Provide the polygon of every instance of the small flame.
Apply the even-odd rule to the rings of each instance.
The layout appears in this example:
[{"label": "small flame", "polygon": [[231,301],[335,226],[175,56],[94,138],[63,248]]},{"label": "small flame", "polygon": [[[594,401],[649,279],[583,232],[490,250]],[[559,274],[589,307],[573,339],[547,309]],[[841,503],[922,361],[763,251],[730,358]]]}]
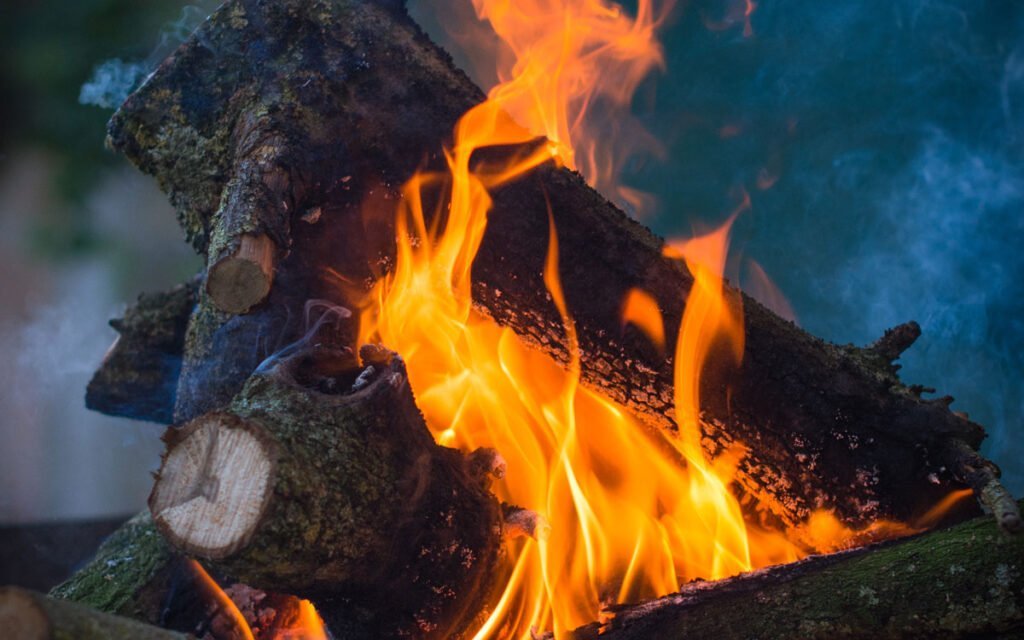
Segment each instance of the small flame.
[{"label": "small flame", "polygon": [[329,636],[323,622],[312,603],[307,600],[289,597],[288,601],[294,601],[294,605],[285,611],[278,611],[273,628],[264,633],[255,633],[236,603],[231,598],[196,560],[191,559],[187,562],[196,577],[198,586],[205,596],[216,604],[217,609],[230,623],[230,637],[245,640],[328,640]]},{"label": "small flame", "polygon": [[641,330],[654,345],[662,352],[665,348],[665,339],[664,326],[661,312],[656,301],[651,295],[640,289],[632,288],[624,299],[621,316],[623,325],[628,323],[634,325]]},{"label": "small flame", "polygon": [[190,567],[196,576],[200,588],[208,599],[213,600],[219,609],[231,622],[234,628],[244,640],[255,640],[252,630],[237,606],[200,564],[194,560],[189,560]]}]

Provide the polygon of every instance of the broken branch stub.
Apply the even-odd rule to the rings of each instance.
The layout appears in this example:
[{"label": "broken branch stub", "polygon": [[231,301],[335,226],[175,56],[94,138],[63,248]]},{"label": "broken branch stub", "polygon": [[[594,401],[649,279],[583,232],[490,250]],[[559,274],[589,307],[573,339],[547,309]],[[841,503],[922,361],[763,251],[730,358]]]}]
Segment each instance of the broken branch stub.
[{"label": "broken branch stub", "polygon": [[435,444],[413,400],[402,360],[396,357],[361,368],[350,351],[309,348],[277,360],[255,373],[227,411],[211,412],[167,433],[168,447],[149,501],[155,523],[174,548],[207,560],[221,572],[255,587],[309,595],[349,595],[380,615],[381,634],[415,631],[428,637],[447,637],[479,615],[499,556],[502,526],[500,505],[468,468],[462,453]]}]

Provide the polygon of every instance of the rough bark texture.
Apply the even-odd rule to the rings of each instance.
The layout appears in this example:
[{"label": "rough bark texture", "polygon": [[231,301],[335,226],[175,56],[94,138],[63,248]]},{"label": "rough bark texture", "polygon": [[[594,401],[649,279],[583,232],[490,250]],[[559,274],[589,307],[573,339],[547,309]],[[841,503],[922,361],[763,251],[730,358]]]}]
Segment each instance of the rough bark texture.
[{"label": "rough bark texture", "polygon": [[50,596],[76,602],[98,610],[155,624],[163,620],[168,592],[174,580],[174,575],[180,568],[177,556],[156,529],[148,511],[133,517],[101,545],[93,559],[66,581],[51,590]]},{"label": "rough bark texture", "polygon": [[7,637],[22,640],[186,640],[192,636],[162,629],[133,620],[108,614],[77,604],[48,597],[39,593],[12,587],[0,588],[0,630]]},{"label": "rough bark texture", "polygon": [[988,518],[980,517],[945,530],[936,531],[909,539],[827,556],[821,556],[716,583],[691,583],[677,594],[643,604],[618,608],[609,623],[582,628],[575,633],[578,640],[624,640],[658,638],[775,639],[792,638],[811,639],[1012,638],[1024,638],[1024,536],[1007,536]]},{"label": "rough bark texture", "polygon": [[[214,568],[251,586],[312,596],[347,597],[378,616],[373,624],[380,636],[453,637],[480,613],[500,552],[501,510],[486,488],[486,475],[473,474],[462,453],[435,444],[414,402],[402,362],[385,352],[364,348],[365,369],[358,367],[352,352],[305,347],[278,358],[255,373],[227,411],[208,414],[168,433],[169,448],[149,502],[156,522],[171,544],[190,554],[209,559]],[[220,452],[231,469],[246,468],[246,473],[265,474],[261,489],[239,494],[254,504],[226,497],[234,480],[222,466]],[[246,440],[271,462],[246,465],[231,457],[252,455],[243,447],[212,445],[201,450],[208,460],[191,463],[197,439],[235,443]],[[228,542],[212,547],[208,529],[234,527],[234,514],[243,513],[244,531],[229,531]],[[219,508],[225,513],[216,523],[191,521]]]},{"label": "rough bark texture", "polygon": [[111,320],[110,324],[119,335],[88,385],[86,392],[86,406],[90,409],[111,415],[162,423],[171,423],[188,321],[197,300],[198,281],[192,281],[165,292],[141,295],[136,303],[127,309],[123,318]]},{"label": "rough bark texture", "polygon": [[[178,421],[227,404],[264,357],[303,334],[303,304],[313,298],[345,303],[345,286],[358,289],[388,265],[396,189],[422,161],[433,166],[457,118],[484,96],[396,6],[362,0],[286,0],[271,3],[231,0],[218,10],[122,107],[110,124],[110,144],[158,179],[178,209],[189,238],[201,253],[222,245],[222,205],[239,177],[240,126],[256,117],[274,121],[275,166],[290,167],[285,185],[290,223],[274,238],[284,256],[268,301],[245,316],[227,316],[202,300],[190,324],[176,413]],[[955,486],[971,483],[976,467],[964,468],[963,445],[975,450],[984,436],[982,428],[948,409],[949,399],[927,400],[898,380],[891,360],[909,341],[902,334],[873,349],[833,345],[813,337],[731,288],[729,304],[742,305],[747,334],[744,363],[736,369],[713,359],[702,388],[707,446],[712,452],[737,439],[751,450],[739,469],[739,484],[785,523],[801,521],[813,508],[828,507],[853,526],[878,517],[909,519]],[[558,231],[563,289],[581,339],[583,382],[622,403],[656,428],[672,429],[672,362],[632,327],[620,328],[620,302],[632,287],[641,287],[657,300],[669,330],[669,355],[692,279],[685,266],[662,256],[663,241],[629,218],[567,170],[547,166],[496,192],[489,227],[474,266],[474,299],[479,309],[557,359],[568,359],[559,313],[548,299],[541,275],[547,245],[548,199]],[[986,474],[994,478],[999,472],[988,462]]]}]

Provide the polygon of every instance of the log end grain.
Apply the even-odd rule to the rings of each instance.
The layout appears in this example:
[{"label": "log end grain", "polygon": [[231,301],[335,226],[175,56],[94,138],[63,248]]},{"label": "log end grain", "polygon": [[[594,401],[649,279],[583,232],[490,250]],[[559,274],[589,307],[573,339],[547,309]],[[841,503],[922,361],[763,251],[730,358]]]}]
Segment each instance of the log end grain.
[{"label": "log end grain", "polygon": [[214,263],[209,269],[206,286],[208,292],[215,305],[224,312],[235,314],[244,314],[265,300],[270,291],[273,281],[276,249],[273,241],[264,234],[244,234],[239,238],[237,250]]},{"label": "log end grain", "polygon": [[250,538],[260,521],[273,488],[274,462],[271,444],[266,436],[261,435],[258,424],[240,420],[228,413],[211,413],[194,420],[175,435],[176,443],[168,451],[150,498],[150,506],[156,525],[174,546],[188,553],[211,559],[222,558],[234,552]]}]

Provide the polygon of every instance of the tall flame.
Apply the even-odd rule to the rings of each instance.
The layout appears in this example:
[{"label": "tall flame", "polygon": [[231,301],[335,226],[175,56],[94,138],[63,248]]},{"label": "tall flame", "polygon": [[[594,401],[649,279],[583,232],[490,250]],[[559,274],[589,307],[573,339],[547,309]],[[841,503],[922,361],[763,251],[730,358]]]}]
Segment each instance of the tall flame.
[{"label": "tall flame", "polygon": [[[552,159],[580,169],[595,183],[601,174],[596,139],[583,137],[588,107],[601,100],[625,107],[643,76],[663,60],[653,32],[660,19],[649,0],[641,0],[635,19],[607,0],[472,0],[479,16],[488,20],[517,57],[485,102],[467,112],[457,124],[443,173],[419,172],[405,184],[396,221],[397,257],[394,270],[377,284],[362,312],[359,342],[380,342],[403,354],[418,403],[438,443],[468,450],[483,446],[496,448],[507,461],[507,474],[492,487],[499,499],[541,513],[550,524],[550,535],[506,541],[509,561],[476,638],[528,638],[534,631],[551,630],[558,636],[601,617],[605,604],[659,596],[677,590],[681,581],[724,577],[759,566],[794,560],[852,534],[827,517],[801,536],[747,526],[730,486],[743,450],[738,446],[711,459],[701,445],[699,388],[703,365],[714,347],[725,344],[737,359],[744,349],[741,316],[725,298],[722,278],[730,222],[709,235],[668,248],[667,257],[684,259],[694,279],[677,339],[675,358],[677,435],[650,432],[617,403],[580,385],[580,359],[574,323],[559,284],[557,234],[552,222],[543,280],[561,317],[570,356],[568,367],[527,346],[513,332],[472,310],[471,267],[484,234],[492,199],[487,191]],[[664,333],[656,303],[641,291],[624,301],[625,317],[662,342]],[[501,164],[470,164],[477,149],[520,144],[523,151]],[[427,202],[442,200],[428,217]],[[536,136],[547,136],[548,144],[535,144]]]}]

